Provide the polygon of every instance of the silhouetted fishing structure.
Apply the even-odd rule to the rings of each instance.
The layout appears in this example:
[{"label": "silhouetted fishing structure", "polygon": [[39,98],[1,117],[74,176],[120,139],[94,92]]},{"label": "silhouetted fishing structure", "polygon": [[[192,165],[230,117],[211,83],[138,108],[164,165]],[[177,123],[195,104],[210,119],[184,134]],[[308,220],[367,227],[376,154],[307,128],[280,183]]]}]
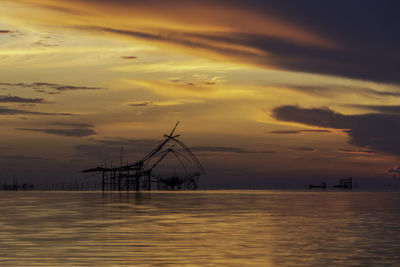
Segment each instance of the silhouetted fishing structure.
[{"label": "silhouetted fishing structure", "polygon": [[14,175],[12,184],[8,184],[4,182],[2,186],[0,186],[0,190],[9,191],[27,190],[32,190],[34,189],[34,185],[30,183],[24,182],[26,183],[18,183],[18,178],[17,180],[15,176]]},{"label": "silhouetted fishing structure", "polygon": [[309,188],[309,189],[320,188],[324,190],[326,190],[327,187],[326,182],[324,182],[320,185],[311,185],[310,183]]},{"label": "silhouetted fishing structure", "polygon": [[[102,174],[102,191],[117,191],[144,190],[151,191],[154,183],[158,190],[173,190],[178,189],[195,190],[197,187],[197,181],[200,175],[207,175],[205,170],[201,163],[187,146],[179,140],[180,135],[174,135],[176,129],[179,123],[179,120],[169,135],[164,135],[165,139],[143,158],[132,164],[122,165],[122,152],[121,155],[121,166],[113,168],[99,167],[88,169],[81,172],[86,173]],[[178,161],[184,171],[183,174],[166,175],[154,174],[153,170],[171,153]],[[197,171],[193,172],[189,172],[184,162],[193,164]],[[181,148],[184,153],[179,152],[175,147]]]},{"label": "silhouetted fishing structure", "polygon": [[337,185],[332,186],[336,188],[352,190],[353,185],[352,184],[352,177],[348,177],[350,178],[340,179],[340,183],[341,184]]},{"label": "silhouetted fishing structure", "polygon": [[[351,177],[348,178],[340,179],[340,183],[338,185],[334,185],[331,187],[335,188],[351,190],[353,189],[353,178]],[[316,189],[314,188],[326,190],[328,186],[327,186],[326,182],[322,182],[322,184],[320,185],[314,185],[310,184],[309,187],[309,189]]]}]

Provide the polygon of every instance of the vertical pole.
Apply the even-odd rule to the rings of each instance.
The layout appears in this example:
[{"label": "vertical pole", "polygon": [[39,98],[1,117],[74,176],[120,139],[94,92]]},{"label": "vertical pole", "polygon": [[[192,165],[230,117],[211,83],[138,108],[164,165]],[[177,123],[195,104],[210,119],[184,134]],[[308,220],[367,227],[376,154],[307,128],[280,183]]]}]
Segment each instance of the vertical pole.
[{"label": "vertical pole", "polygon": [[105,187],[105,170],[103,170],[102,175],[102,190],[104,193]]},{"label": "vertical pole", "polygon": [[113,168],[112,161],[111,159],[110,168],[110,190],[113,191],[114,189],[114,173]]},{"label": "vertical pole", "polygon": [[137,175],[135,180],[136,182],[135,186],[136,186],[135,190],[138,191],[139,191],[140,185],[140,175]]},{"label": "vertical pole", "polygon": [[121,191],[121,183],[122,177],[121,179],[122,173],[121,169],[118,174],[118,191]]},{"label": "vertical pole", "polygon": [[120,165],[122,168],[123,160],[123,147],[121,147],[120,156]]},{"label": "vertical pole", "polygon": [[125,181],[126,185],[126,191],[129,191],[130,190],[129,186],[130,188],[130,174],[129,169],[127,169],[126,174],[126,183]]},{"label": "vertical pole", "polygon": [[122,178],[123,172],[122,168],[123,160],[123,147],[121,147],[120,154],[120,168],[118,176],[119,176],[118,179],[118,191],[121,191],[122,189]]},{"label": "vertical pole", "polygon": [[148,173],[147,189],[149,191],[151,191],[151,172]]}]

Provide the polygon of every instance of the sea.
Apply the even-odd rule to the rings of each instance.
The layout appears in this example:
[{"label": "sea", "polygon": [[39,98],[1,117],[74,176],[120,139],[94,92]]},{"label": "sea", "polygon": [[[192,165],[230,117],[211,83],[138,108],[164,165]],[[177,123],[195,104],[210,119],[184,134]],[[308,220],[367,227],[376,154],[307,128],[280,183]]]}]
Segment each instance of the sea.
[{"label": "sea", "polygon": [[223,191],[209,191],[97,192],[67,191],[0,191],[0,266],[199,266],[400,266],[400,192],[337,192],[230,190]]}]

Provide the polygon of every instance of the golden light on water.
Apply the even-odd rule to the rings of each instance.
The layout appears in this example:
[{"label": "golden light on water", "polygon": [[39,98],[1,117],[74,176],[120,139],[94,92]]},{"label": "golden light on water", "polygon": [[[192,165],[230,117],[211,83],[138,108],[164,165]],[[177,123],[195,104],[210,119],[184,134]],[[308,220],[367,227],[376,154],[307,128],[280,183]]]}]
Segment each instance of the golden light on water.
[{"label": "golden light on water", "polygon": [[[210,265],[243,266],[322,265],[381,264],[385,265],[396,264],[398,260],[396,247],[399,236],[395,227],[398,223],[398,213],[390,212],[398,207],[398,193],[331,193],[247,191],[199,191],[195,192],[100,193],[96,192],[23,192],[17,196],[13,192],[0,195],[2,201],[0,225],[1,256],[3,264],[15,266],[39,265],[44,266],[85,266],[89,265],[104,266],[149,266],[160,265],[169,266],[184,265],[199,266]],[[385,204],[384,208],[377,202]]]}]

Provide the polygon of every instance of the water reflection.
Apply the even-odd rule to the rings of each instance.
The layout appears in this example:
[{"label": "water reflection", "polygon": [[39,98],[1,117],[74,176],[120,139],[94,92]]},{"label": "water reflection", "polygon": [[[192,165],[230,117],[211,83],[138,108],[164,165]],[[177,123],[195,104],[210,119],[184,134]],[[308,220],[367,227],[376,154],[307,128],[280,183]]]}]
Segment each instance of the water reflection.
[{"label": "water reflection", "polygon": [[0,228],[0,264],[7,266],[107,266],[148,265],[157,266],[198,265],[255,266],[277,266],[300,265],[313,266],[386,265],[399,264],[400,220],[400,195],[396,193],[328,193],[256,191],[227,191],[199,192],[145,192],[135,193],[67,192],[0,192],[1,207]]}]

